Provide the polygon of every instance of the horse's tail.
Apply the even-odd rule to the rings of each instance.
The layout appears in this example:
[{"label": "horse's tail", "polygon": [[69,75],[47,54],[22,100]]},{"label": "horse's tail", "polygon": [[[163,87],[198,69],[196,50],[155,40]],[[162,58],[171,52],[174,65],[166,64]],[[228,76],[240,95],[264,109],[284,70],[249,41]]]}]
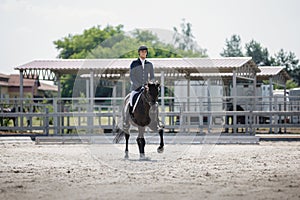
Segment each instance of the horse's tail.
[{"label": "horse's tail", "polygon": [[114,139],[113,138],[113,143],[117,143],[116,144],[123,140],[125,136],[125,132],[122,130],[118,128],[116,132],[117,132],[117,133]]}]

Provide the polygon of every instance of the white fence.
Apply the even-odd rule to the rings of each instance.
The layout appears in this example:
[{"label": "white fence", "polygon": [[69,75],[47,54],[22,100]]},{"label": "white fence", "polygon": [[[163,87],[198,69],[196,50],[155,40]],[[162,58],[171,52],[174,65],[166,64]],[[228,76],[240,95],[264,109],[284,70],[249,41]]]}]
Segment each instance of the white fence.
[{"label": "white fence", "polygon": [[[239,102],[248,102],[243,105],[239,105],[235,110],[233,107],[231,101],[233,97],[225,97],[212,99],[212,97],[182,98],[179,101],[172,97],[165,98],[163,103],[159,100],[160,106],[159,118],[165,123],[166,132],[185,132],[183,133],[195,132],[202,134],[218,132],[231,133],[245,132],[243,133],[253,134],[260,131],[280,133],[295,129],[300,133],[300,101],[290,101],[285,97],[268,97],[269,101],[260,97],[248,97],[235,97],[239,99],[247,99],[247,101],[236,101]],[[122,114],[123,98],[96,98],[92,99],[82,98],[62,98],[36,99],[3,99],[0,104],[0,130],[2,134],[9,132],[24,134],[58,135],[67,134],[100,134],[113,132],[117,125],[122,125]],[[264,109],[269,106],[269,110]],[[242,106],[243,110],[238,109]]]}]

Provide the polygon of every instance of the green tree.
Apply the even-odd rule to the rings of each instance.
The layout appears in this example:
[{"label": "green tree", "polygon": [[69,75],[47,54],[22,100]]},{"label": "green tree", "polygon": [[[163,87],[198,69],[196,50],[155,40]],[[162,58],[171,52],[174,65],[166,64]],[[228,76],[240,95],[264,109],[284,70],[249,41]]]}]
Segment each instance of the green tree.
[{"label": "green tree", "polygon": [[269,59],[269,53],[267,48],[263,48],[261,44],[253,40],[251,40],[248,44],[247,42],[245,46],[246,52],[246,56],[252,57],[253,61],[259,66],[269,66],[272,64],[270,60]]},{"label": "green tree", "polygon": [[291,75],[294,80],[298,83],[298,87],[297,85],[298,88],[300,85],[300,67],[298,64],[298,67],[291,72]]},{"label": "green tree", "polygon": [[298,87],[298,83],[293,80],[288,80],[286,84],[286,89],[290,89]]},{"label": "green tree", "polygon": [[243,57],[242,49],[241,44],[241,39],[239,35],[233,34],[230,39],[226,39],[225,49],[224,47],[223,50],[220,54],[221,56],[226,57]]},{"label": "green tree", "polygon": [[153,34],[151,31],[147,30],[135,29],[132,34],[133,38],[134,38],[138,41],[143,43],[144,42],[150,43],[149,42],[152,44],[155,44],[160,42],[159,37],[158,39],[157,35]]},{"label": "green tree", "polygon": [[[116,27],[108,26],[103,29],[99,26],[84,30],[83,34],[70,35],[54,42],[55,45],[59,52],[58,58],[70,59],[81,58],[81,59],[88,58],[92,59],[97,58],[137,58],[137,48],[141,45],[147,45],[149,49],[148,58],[169,57],[206,57],[206,51],[191,44],[187,47],[183,48],[179,48],[172,44],[166,44],[160,41],[158,37],[150,31],[137,29],[133,31],[131,35],[127,34],[126,35],[122,29],[124,26],[120,25]],[[76,75],[64,75],[61,79],[61,84],[63,85],[62,92],[62,97],[72,97],[74,82],[76,78]],[[191,32],[191,26],[189,23],[187,30],[185,30],[186,37],[190,37],[193,38]],[[83,82],[80,86],[81,88],[86,84]]]},{"label": "green tree", "polygon": [[166,44],[160,41],[156,35],[150,31],[146,30],[142,30],[136,29],[131,36],[127,36],[123,35],[123,37],[120,41],[118,35],[107,39],[108,43],[112,43],[114,45],[108,46],[102,44],[98,46],[94,49],[91,52],[88,56],[88,58],[137,58],[137,47],[141,45],[147,45],[149,50],[148,51],[148,58],[157,58],[188,57],[203,57],[204,55],[199,52],[194,51],[190,50],[184,50],[176,48],[173,44]]},{"label": "green tree", "polygon": [[[287,80],[286,85],[286,89],[290,89],[298,87],[297,81],[296,83],[294,80],[290,79],[291,80]],[[284,89],[284,87],[280,85],[276,84],[274,84],[274,89]]]},{"label": "green tree", "polygon": [[93,27],[84,31],[83,34],[72,35],[70,34],[66,37],[60,40],[54,41],[54,44],[59,51],[60,51],[58,57],[61,58],[65,59],[74,58],[86,58],[89,52],[99,45],[104,41],[109,38],[115,35],[117,35],[123,33],[122,28],[123,28],[122,24],[115,27],[107,25],[104,29],[101,29],[101,26]]},{"label": "green tree", "polygon": [[132,38],[128,36],[122,35],[122,39],[120,40],[119,41],[120,36],[114,36],[106,40],[105,43],[111,43],[111,46],[106,46],[108,45],[102,44],[98,45],[95,49],[91,50],[90,54],[86,57],[91,59],[100,58],[133,58],[137,56],[136,52],[137,46],[135,45],[139,42],[134,38]]},{"label": "green tree", "polygon": [[[253,61],[259,66],[285,66],[285,68],[288,73],[292,78],[295,82],[287,82],[289,88],[297,86],[294,83],[300,85],[300,68],[299,61],[296,56],[293,52],[287,52],[282,49],[277,53],[276,52],[274,56],[270,56],[268,49],[263,47],[260,43],[254,40],[249,41],[251,42],[245,44],[246,56],[252,57]],[[237,35],[233,35],[230,40],[226,39],[226,46],[220,54],[222,56],[226,57],[230,57],[243,56],[242,52],[241,43],[241,38]]]},{"label": "green tree", "polygon": [[300,85],[300,69],[299,60],[293,52],[287,52],[282,49],[280,49],[280,50],[277,54],[276,52],[274,59],[273,57],[274,62],[273,65],[280,66],[285,66],[286,71],[287,71],[292,78]]},{"label": "green tree", "polygon": [[274,64],[278,66],[285,66],[287,72],[289,73],[298,68],[299,66],[299,59],[297,59],[295,53],[291,52],[287,52],[282,49],[280,49],[278,53],[275,53],[275,59],[274,57],[275,62]]},{"label": "green tree", "polygon": [[[83,59],[87,57],[93,49],[109,38],[115,35],[119,35],[125,32],[122,31],[123,26],[119,25],[115,27],[107,25],[103,30],[100,26],[93,27],[89,29],[83,31],[83,34],[72,35],[70,34],[66,37],[59,40],[54,41],[54,45],[55,45],[59,52],[58,58],[69,59]],[[76,75],[70,75],[68,74],[61,77],[61,84],[63,85],[61,93],[62,97],[72,97],[73,91],[74,82],[76,78]],[[105,45],[109,46],[111,44],[107,43]]]}]

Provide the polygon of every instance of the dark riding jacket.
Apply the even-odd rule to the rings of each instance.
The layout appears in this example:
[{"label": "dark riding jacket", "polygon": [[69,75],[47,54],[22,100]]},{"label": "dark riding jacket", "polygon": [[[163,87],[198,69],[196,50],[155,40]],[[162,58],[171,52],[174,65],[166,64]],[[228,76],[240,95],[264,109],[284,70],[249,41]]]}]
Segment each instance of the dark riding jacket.
[{"label": "dark riding jacket", "polygon": [[[146,60],[145,59],[144,67],[145,68],[143,68],[141,60],[138,57],[138,59],[133,61],[130,66],[130,71],[131,91],[135,90],[142,86],[147,82],[150,80],[153,80],[154,82],[154,75],[153,64],[150,62]],[[149,77],[150,74],[150,79]]]}]

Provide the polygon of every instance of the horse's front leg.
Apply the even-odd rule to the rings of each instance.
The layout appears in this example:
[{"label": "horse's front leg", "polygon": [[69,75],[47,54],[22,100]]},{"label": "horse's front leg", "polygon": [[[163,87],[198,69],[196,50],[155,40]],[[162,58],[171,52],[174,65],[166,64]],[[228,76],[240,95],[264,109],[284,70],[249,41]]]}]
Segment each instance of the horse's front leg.
[{"label": "horse's front leg", "polygon": [[130,136],[130,134],[129,133],[125,133],[126,146],[125,149],[125,159],[128,159],[129,157],[128,144]]},{"label": "horse's front leg", "polygon": [[145,127],[143,127],[139,126],[138,129],[138,136],[136,140],[139,148],[140,158],[140,159],[144,159],[146,158],[145,155],[145,145],[146,143],[144,137]]},{"label": "horse's front leg", "polygon": [[158,131],[160,138],[160,144],[158,148],[157,147],[157,152],[159,153],[163,153],[164,149],[164,141],[163,137],[164,133],[164,125],[162,124],[160,124],[160,122],[158,114],[158,102],[151,107],[150,114],[151,124],[150,122],[149,127],[151,130],[156,132],[158,129]]},{"label": "horse's front leg", "polygon": [[158,154],[159,153],[163,153],[164,151],[164,140],[163,136],[164,134],[164,130],[163,129],[159,129],[160,143],[159,147],[157,149]]}]

